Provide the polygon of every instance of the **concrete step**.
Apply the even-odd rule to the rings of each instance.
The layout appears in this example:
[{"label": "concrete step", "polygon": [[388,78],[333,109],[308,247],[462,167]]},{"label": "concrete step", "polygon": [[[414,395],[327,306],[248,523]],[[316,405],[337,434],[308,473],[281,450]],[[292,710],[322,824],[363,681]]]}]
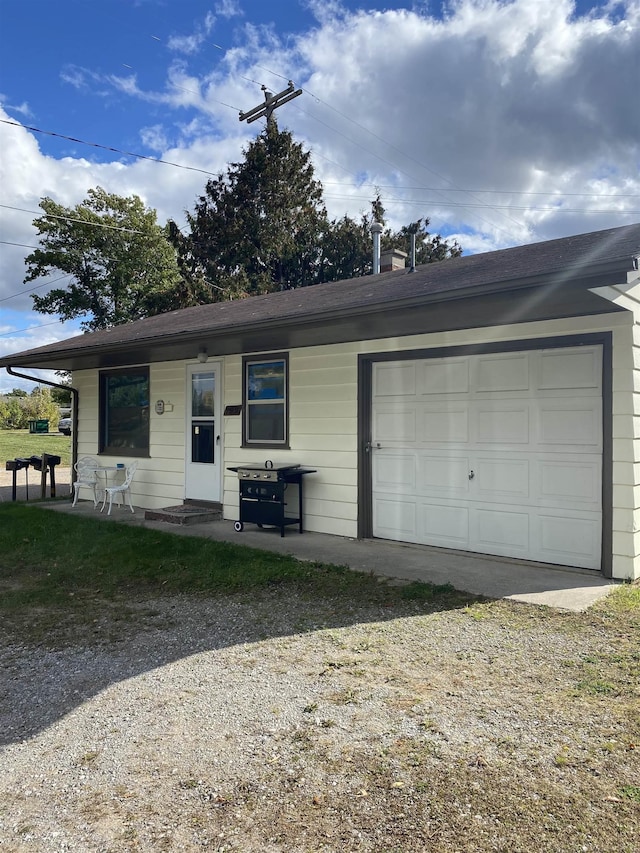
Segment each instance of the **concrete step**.
[{"label": "concrete step", "polygon": [[222,518],[222,507],[213,505],[206,506],[202,506],[195,504],[183,504],[175,506],[154,510],[145,510],[145,520],[163,521],[168,523],[182,525],[188,525],[218,520]]}]

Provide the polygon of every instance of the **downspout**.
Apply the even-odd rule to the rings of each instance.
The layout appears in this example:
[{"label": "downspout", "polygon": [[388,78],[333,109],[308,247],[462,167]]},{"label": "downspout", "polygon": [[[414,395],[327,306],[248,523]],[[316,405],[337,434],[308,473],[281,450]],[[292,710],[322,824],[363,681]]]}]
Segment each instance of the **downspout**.
[{"label": "downspout", "polygon": [[72,404],[72,446],[71,469],[71,483],[73,483],[75,471],[75,464],[77,461],[78,437],[77,427],[78,423],[78,414],[79,394],[78,390],[68,385],[64,385],[28,375],[15,370],[12,366],[6,366],[5,369],[11,376],[54,387],[70,391],[73,399]]}]

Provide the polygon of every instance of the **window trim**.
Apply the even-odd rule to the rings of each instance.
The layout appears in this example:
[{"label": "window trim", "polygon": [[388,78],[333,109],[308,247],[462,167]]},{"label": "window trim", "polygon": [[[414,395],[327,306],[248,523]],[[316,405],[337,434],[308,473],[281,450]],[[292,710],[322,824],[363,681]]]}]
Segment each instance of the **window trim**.
[{"label": "window trim", "polygon": [[[243,401],[242,412],[242,448],[272,448],[289,449],[289,352],[278,352],[243,356],[242,363],[242,397]],[[269,362],[282,361],[284,365],[284,399],[283,403],[284,411],[284,437],[282,441],[271,441],[251,440],[248,435],[249,417],[249,408],[252,404],[248,399],[248,385],[247,378],[249,365],[271,363]]]},{"label": "window trim", "polygon": [[[101,455],[144,458],[150,456],[150,439],[151,413],[150,409],[151,401],[151,384],[150,369],[148,365],[140,365],[122,368],[102,370],[98,371],[98,395],[99,411],[98,454]],[[133,448],[127,447],[118,447],[106,444],[107,392],[107,380],[111,377],[132,374],[146,374],[149,398],[149,416],[147,420],[146,446]]]}]

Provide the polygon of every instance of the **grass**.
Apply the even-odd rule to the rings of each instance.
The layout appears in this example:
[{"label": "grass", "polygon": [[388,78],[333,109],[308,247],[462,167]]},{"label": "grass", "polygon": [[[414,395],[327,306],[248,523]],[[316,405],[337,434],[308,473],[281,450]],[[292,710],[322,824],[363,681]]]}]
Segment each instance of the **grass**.
[{"label": "grass", "polygon": [[43,434],[30,434],[28,430],[0,430],[0,463],[19,457],[28,457],[32,455],[40,456],[44,453],[59,455],[61,459],[60,467],[69,467],[71,463],[71,437],[55,433]]},{"label": "grass", "polygon": [[299,561],[292,557],[234,544],[133,527],[55,513],[39,507],[11,503],[0,505],[0,613],[5,622],[28,611],[32,614],[32,628],[44,619],[50,625],[47,614],[56,613],[54,624],[62,610],[69,619],[92,621],[97,600],[126,600],[138,596],[203,593],[214,594],[240,593],[267,587],[281,586],[295,588],[305,594],[337,598],[346,603],[368,601],[386,606],[401,602],[446,606],[463,606],[473,598],[450,587],[416,583],[403,586],[390,585],[376,577],[337,566]]}]

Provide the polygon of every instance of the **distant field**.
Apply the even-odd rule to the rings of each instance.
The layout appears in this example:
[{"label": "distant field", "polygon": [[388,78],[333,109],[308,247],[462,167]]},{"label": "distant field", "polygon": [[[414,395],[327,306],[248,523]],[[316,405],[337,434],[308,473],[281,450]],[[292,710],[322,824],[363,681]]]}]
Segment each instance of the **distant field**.
[{"label": "distant field", "polygon": [[69,467],[71,463],[71,437],[56,433],[42,434],[30,434],[28,430],[0,430],[0,463],[3,471],[5,461],[19,457],[25,457],[47,453],[61,456],[61,467]]}]

